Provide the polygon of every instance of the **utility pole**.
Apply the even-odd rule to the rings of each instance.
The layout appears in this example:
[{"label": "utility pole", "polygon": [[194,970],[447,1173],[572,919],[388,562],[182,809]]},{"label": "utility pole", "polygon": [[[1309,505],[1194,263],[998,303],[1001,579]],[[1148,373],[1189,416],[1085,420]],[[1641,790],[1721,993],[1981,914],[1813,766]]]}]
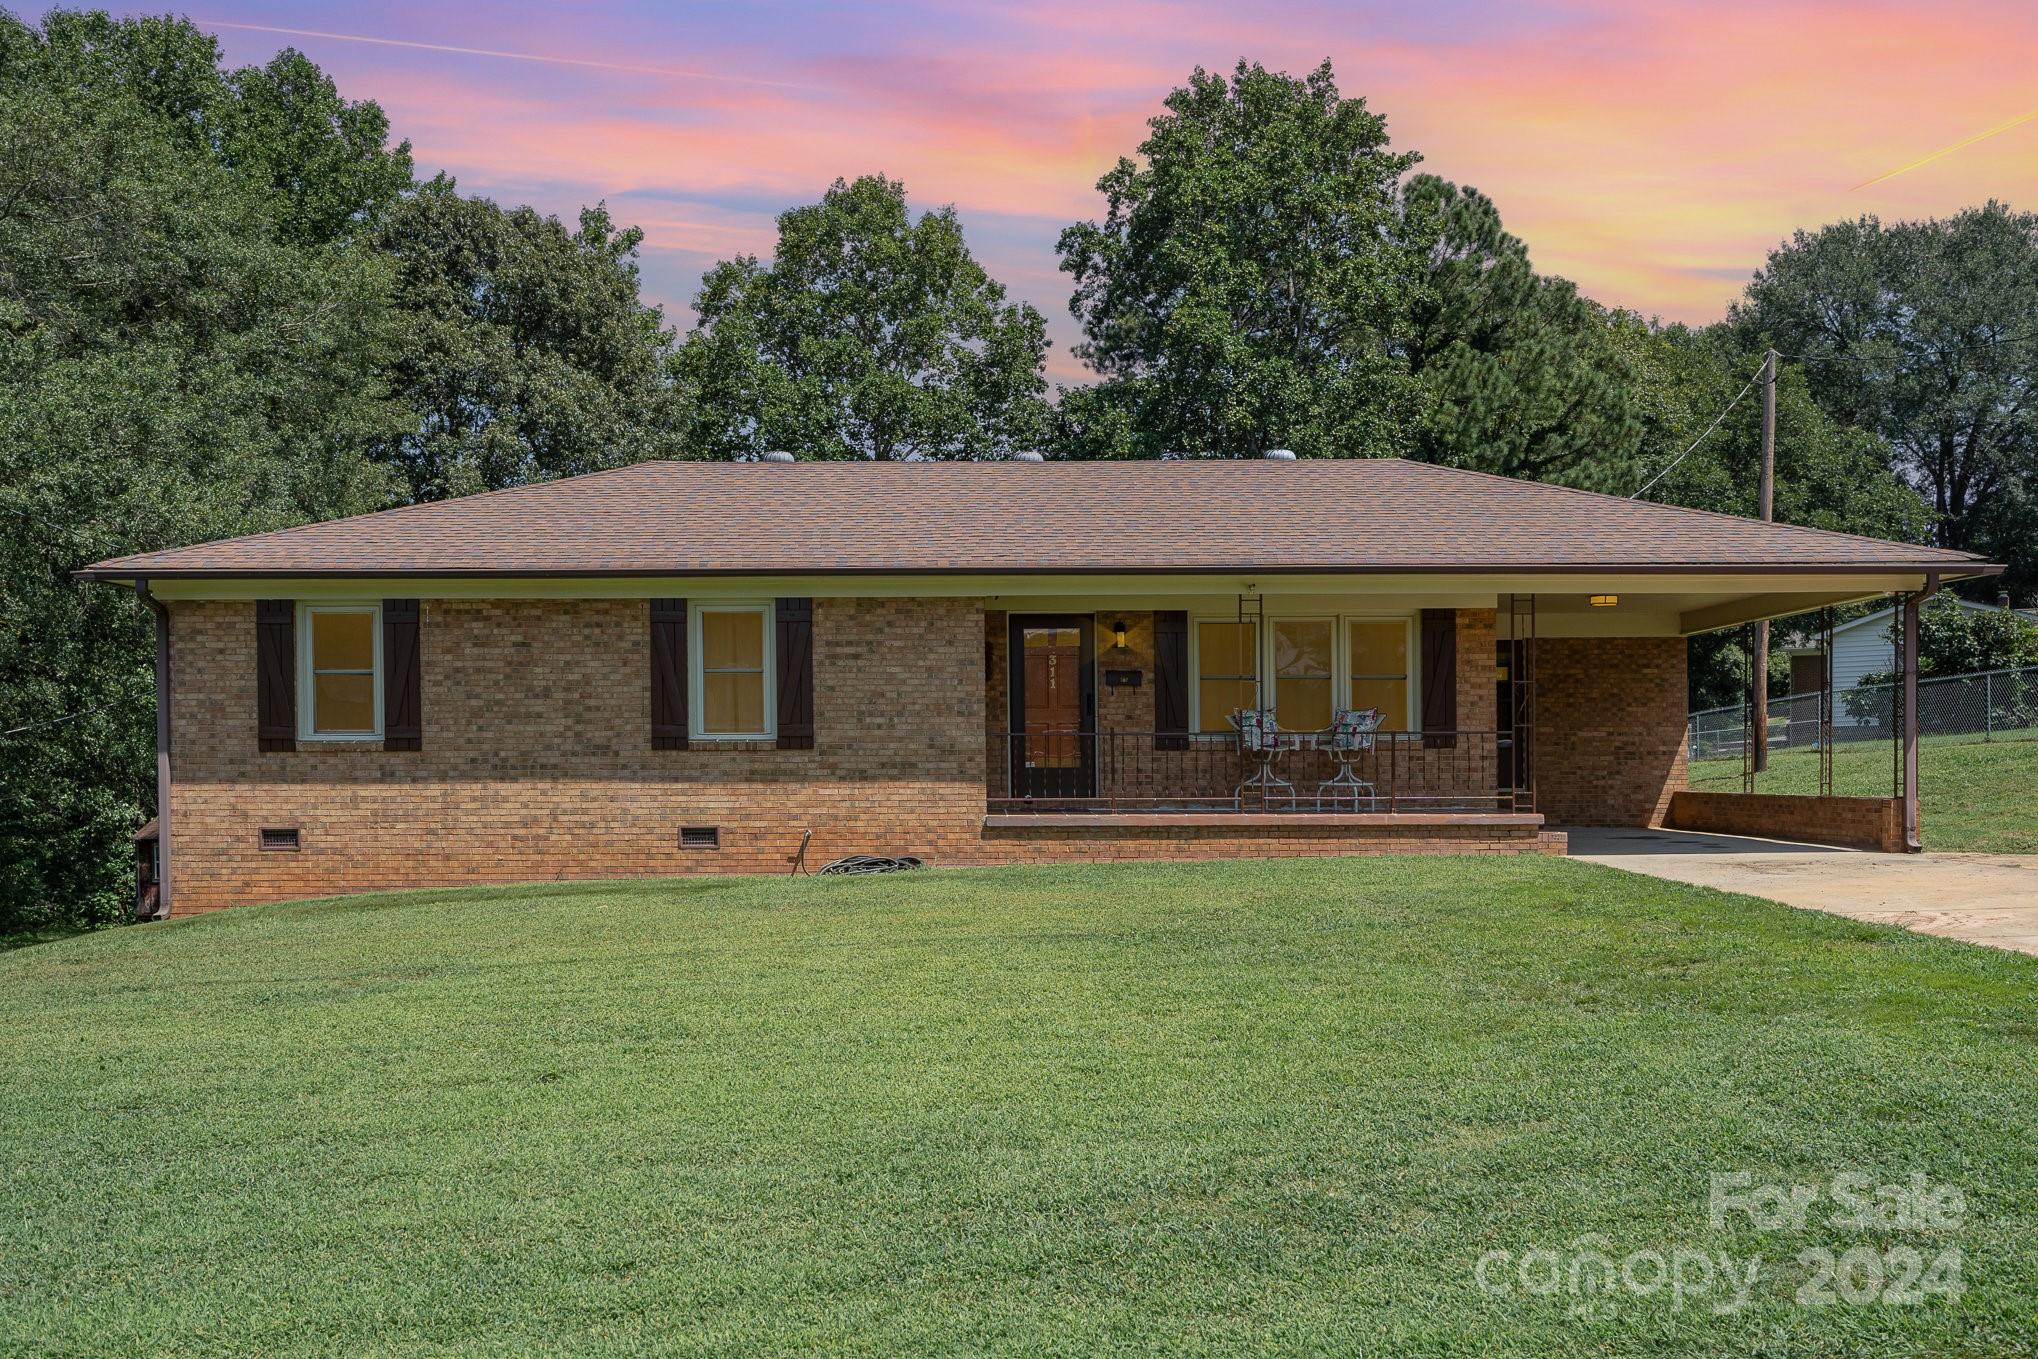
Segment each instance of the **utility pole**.
[{"label": "utility pole", "polygon": [[[1764,356],[1760,470],[1758,495],[1760,520],[1773,522],[1775,456],[1777,352],[1772,347]],[[1769,715],[1768,692],[1770,623],[1764,620],[1756,623],[1750,681],[1752,687],[1753,715],[1754,769],[1759,772],[1767,769],[1769,761]]]}]

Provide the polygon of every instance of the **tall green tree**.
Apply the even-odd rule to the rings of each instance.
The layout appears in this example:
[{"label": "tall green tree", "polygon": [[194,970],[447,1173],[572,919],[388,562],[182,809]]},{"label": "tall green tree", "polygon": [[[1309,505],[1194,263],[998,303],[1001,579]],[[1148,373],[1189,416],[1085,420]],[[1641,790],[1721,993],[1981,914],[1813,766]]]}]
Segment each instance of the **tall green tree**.
[{"label": "tall green tree", "polygon": [[[1241,62],[1229,79],[1200,70],[1168,96],[1135,160],[1123,158],[1097,182],[1107,201],[1104,220],[1070,225],[1059,238],[1060,265],[1077,283],[1070,306],[1086,337],[1076,351],[1103,376],[1105,390],[1074,400],[1075,423],[1107,451],[1149,456],[1165,450],[1253,454],[1284,445],[1311,457],[1408,452],[1424,398],[1400,351],[1429,242],[1408,239],[1398,202],[1399,179],[1419,158],[1389,149],[1385,120],[1358,98],[1340,97],[1329,62],[1300,79]],[[1108,430],[1125,433],[1130,446],[1109,448]]]},{"label": "tall green tree", "polygon": [[[322,179],[312,139],[272,151],[261,174],[242,173],[252,145],[236,84],[219,71],[213,42],[187,24],[54,12],[38,29],[0,15],[0,734],[0,925],[105,917],[118,908],[126,884],[129,832],[153,808],[149,620],[131,597],[70,581],[68,571],[97,558],[344,514],[386,503],[388,480],[360,451],[405,418],[383,395],[377,372],[392,348],[384,303],[390,271],[379,256],[281,225],[318,217],[301,202],[363,204],[361,191]],[[349,165],[408,165],[399,152],[359,145]]]},{"label": "tall green tree", "polygon": [[1732,317],[1743,333],[1769,335],[1803,367],[1816,401],[1841,421],[1877,433],[1893,448],[1899,467],[1925,494],[1935,513],[1935,531],[1941,545],[1988,553],[2012,565],[2012,587],[2021,593],[2038,584],[2038,547],[2029,535],[2038,477],[2038,217],[1992,202],[1948,218],[1886,225],[1871,215],[1799,234],[1771,255]]},{"label": "tall green tree", "polygon": [[952,206],[911,217],[902,182],[867,175],[850,182],[837,179],[819,203],[792,209],[778,218],[778,246],[769,264],[749,255],[721,263],[705,276],[695,304],[699,324],[683,346],[678,366],[695,406],[696,447],[711,456],[745,456],[780,447],[823,458],[876,460],[981,456],[1032,447],[1045,429],[1045,323],[1034,307],[1013,303],[970,253]]},{"label": "tall green tree", "polygon": [[1402,238],[1429,245],[1411,303],[1403,352],[1426,397],[1413,433],[1412,455],[1422,460],[1534,480],[1555,481],[1601,490],[1628,489],[1646,426],[1636,394],[1638,366],[1619,333],[1633,319],[1610,313],[1580,295],[1572,282],[1536,273],[1525,244],[1505,229],[1489,197],[1431,175],[1416,175],[1407,182],[1401,197]]},{"label": "tall green tree", "polygon": [[451,178],[441,175],[384,213],[373,241],[395,264],[394,309],[404,318],[400,351],[386,372],[394,394],[413,414],[416,422],[399,436],[376,441],[374,454],[401,474],[409,498],[427,501],[681,454],[682,410],[666,369],[673,343],[659,308],[641,301],[636,258],[642,231],[617,228],[602,206],[582,210],[577,230],[527,207],[505,209],[487,199],[461,196]]}]

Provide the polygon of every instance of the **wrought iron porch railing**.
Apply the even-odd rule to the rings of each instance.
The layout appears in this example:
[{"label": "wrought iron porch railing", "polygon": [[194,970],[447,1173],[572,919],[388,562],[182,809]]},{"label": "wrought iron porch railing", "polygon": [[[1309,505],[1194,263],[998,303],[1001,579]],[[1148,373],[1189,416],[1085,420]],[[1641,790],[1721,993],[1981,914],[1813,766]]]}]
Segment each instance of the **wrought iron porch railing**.
[{"label": "wrought iron porch railing", "polygon": [[1283,733],[1283,747],[1269,757],[1243,749],[1235,736],[1126,731],[992,732],[987,748],[987,797],[993,812],[1205,811],[1304,812],[1534,812],[1533,785],[1515,777],[1515,747],[1506,732],[1460,731],[1377,734],[1370,749],[1342,752],[1326,748],[1316,733]]}]

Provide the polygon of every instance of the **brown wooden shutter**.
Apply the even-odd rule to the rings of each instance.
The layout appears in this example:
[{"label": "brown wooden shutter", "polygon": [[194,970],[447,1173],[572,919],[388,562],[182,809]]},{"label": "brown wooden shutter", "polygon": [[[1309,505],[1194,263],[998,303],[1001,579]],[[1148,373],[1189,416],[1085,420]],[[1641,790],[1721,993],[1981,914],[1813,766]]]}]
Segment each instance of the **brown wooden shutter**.
[{"label": "brown wooden shutter", "polygon": [[391,751],[417,751],[421,749],[421,682],[420,605],[417,599],[385,599],[382,603],[383,658],[384,672],[383,703],[384,749]]},{"label": "brown wooden shutter", "polygon": [[687,684],[687,601],[683,599],[653,599],[650,603],[651,746],[657,750],[683,750],[688,748]]},{"label": "brown wooden shutter", "polygon": [[1457,711],[1457,672],[1456,611],[1451,609],[1423,609],[1421,613],[1421,649],[1422,681],[1421,724],[1425,734],[1425,745],[1434,748],[1448,748],[1456,745]]},{"label": "brown wooden shutter", "polygon": [[777,747],[781,749],[813,749],[815,742],[813,695],[812,598],[780,598],[776,602],[777,723]]},{"label": "brown wooden shutter", "polygon": [[286,752],[295,750],[296,714],[296,667],[295,602],[291,600],[257,600],[255,604],[258,676],[258,748],[265,752]]},{"label": "brown wooden shutter", "polygon": [[1188,621],[1186,611],[1157,611],[1154,616],[1155,658],[1155,707],[1156,749],[1181,750],[1188,748],[1189,701]]}]

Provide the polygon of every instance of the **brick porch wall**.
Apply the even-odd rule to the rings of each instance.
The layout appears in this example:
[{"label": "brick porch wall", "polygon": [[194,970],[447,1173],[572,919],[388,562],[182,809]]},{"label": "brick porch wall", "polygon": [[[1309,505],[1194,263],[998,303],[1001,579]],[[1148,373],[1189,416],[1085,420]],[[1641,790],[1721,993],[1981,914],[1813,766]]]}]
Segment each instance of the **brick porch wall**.
[{"label": "brick porch wall", "polygon": [[1905,852],[1901,799],[1887,798],[1757,794],[1681,790],[1674,794],[1664,823],[1673,828],[1830,845],[1889,853]]},{"label": "brick porch wall", "polygon": [[[714,872],[783,872],[804,828],[814,828],[811,863],[855,852],[910,853],[949,863],[966,861],[980,839],[983,808],[983,627],[979,600],[817,600],[814,612],[816,749],[727,748],[649,749],[648,605],[643,601],[425,601],[422,631],[424,750],[386,754],[376,742],[258,752],[254,607],[249,603],[173,603],[173,903],[177,915],[251,902],[387,888]],[[259,828],[296,826],[303,832],[301,852],[261,851]],[[719,826],[720,850],[679,849],[680,826]]]},{"label": "brick porch wall", "polygon": [[1537,806],[1551,826],[1640,826],[1658,824],[1668,812],[1672,794],[1686,785],[1686,640],[1675,638],[1541,638],[1536,643],[1536,728],[1534,758]]}]

